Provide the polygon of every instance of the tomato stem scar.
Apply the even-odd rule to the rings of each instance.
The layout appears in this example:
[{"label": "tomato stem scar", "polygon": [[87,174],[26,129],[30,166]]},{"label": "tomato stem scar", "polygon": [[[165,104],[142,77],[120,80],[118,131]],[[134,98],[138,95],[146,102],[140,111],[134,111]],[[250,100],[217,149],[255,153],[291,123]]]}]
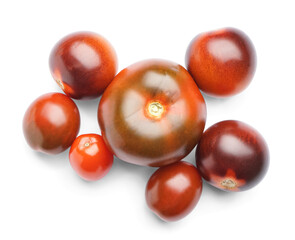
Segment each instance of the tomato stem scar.
[{"label": "tomato stem scar", "polygon": [[234,180],[230,179],[224,179],[221,183],[222,186],[227,189],[231,189],[236,187],[237,185],[237,184]]},{"label": "tomato stem scar", "polygon": [[148,111],[151,116],[157,118],[161,117],[162,113],[163,115],[164,109],[164,108],[162,104],[158,102],[153,102],[148,104]]},{"label": "tomato stem scar", "polygon": [[56,83],[59,85],[62,90],[64,90],[64,86],[61,80],[60,79],[56,79]]}]

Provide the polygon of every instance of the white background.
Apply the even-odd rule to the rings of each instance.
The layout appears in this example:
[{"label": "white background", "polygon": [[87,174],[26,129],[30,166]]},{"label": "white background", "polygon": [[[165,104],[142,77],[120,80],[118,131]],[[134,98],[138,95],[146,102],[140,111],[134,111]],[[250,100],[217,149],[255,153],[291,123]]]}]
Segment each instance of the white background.
[{"label": "white background", "polygon": [[[295,165],[294,118],[295,20],[293,1],[184,1],[128,1],[72,1],[7,1],[0,2],[0,35],[1,127],[0,204],[0,239],[169,239],[252,239],[294,239],[294,202],[294,178]],[[25,142],[22,131],[22,120],[25,110],[34,99],[47,92],[60,91],[49,72],[48,58],[53,45],[63,36],[75,31],[88,30],[96,32],[106,37],[116,49],[120,70],[137,61],[149,58],[161,58],[184,64],[185,51],[191,39],[200,32],[221,28],[228,26],[235,27],[244,31],[252,40],[257,50],[258,62],[256,74],[250,86],[240,95],[222,100],[206,98],[208,113],[206,128],[218,121],[230,119],[242,120],[256,128],[265,138],[269,145],[271,161],[267,176],[258,186],[248,191],[239,193],[226,193],[216,190],[204,183],[203,194],[197,206],[192,213],[182,220],[174,223],[164,223],[149,211],[145,203],[144,192],[146,182],[155,169],[135,166],[116,160],[109,174],[98,182],[89,183],[80,179],[71,168],[68,159],[68,151],[56,156],[46,156],[32,151]],[[80,133],[99,133],[96,115],[98,100],[77,103],[82,119]],[[185,160],[194,163],[194,150]]]}]

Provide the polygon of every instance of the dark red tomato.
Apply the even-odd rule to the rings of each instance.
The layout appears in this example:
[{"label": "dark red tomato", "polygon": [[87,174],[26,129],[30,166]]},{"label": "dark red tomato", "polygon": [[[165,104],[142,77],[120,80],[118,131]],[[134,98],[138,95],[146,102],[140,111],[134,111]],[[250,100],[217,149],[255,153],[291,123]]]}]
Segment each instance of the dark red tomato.
[{"label": "dark red tomato", "polygon": [[67,149],[75,139],[79,131],[80,125],[80,117],[78,109],[75,103],[70,98],[63,94],[59,93],[49,93],[43,95],[38,98],[30,105],[25,114],[23,121],[23,130],[25,138],[30,146],[37,151],[49,154],[57,154]]},{"label": "dark red tomato", "polygon": [[120,159],[130,163],[149,166],[163,166],[181,160],[192,150],[199,140],[204,128],[206,117],[206,108],[204,100],[197,86],[187,71],[181,66],[177,64],[162,60],[146,60],[130,66],[120,72],[106,90],[101,99],[98,111],[98,118],[103,138],[114,154]]},{"label": "dark red tomato", "polygon": [[96,134],[87,134],[78,136],[72,145],[69,154],[70,164],[80,177],[86,180],[90,181],[94,181],[100,179],[106,175],[112,167],[113,161],[113,155],[108,149],[101,136]]},{"label": "dark red tomato", "polygon": [[197,169],[191,164],[183,161],[159,168],[150,178],[146,187],[146,201],[150,209],[164,221],[177,221],[189,214],[194,209],[200,198],[202,191],[202,179]]},{"label": "dark red tomato", "polygon": [[79,99],[90,99],[95,98],[102,94],[104,90],[109,84],[115,76],[117,69],[117,59],[116,54],[113,48],[107,40],[101,36],[97,34],[89,32],[78,32],[69,35],[60,40],[53,49],[50,56],[50,69],[53,77],[58,84],[66,94],[72,98]]},{"label": "dark red tomato", "polygon": [[239,30],[231,28],[226,28],[220,30],[199,34],[191,42],[187,50],[186,57],[186,65],[188,70],[193,77],[200,89],[207,94],[214,97],[228,97],[239,93],[247,87],[251,81],[255,72],[256,66],[256,53],[253,45],[251,41],[244,33]]},{"label": "dark red tomato", "polygon": [[248,125],[239,121],[229,120],[216,123],[205,131],[197,147],[196,154],[196,161],[202,177],[212,185],[223,190],[232,191],[240,191],[250,189],[259,183],[265,175],[267,171],[269,163],[269,153],[267,145],[262,136],[254,129]]}]

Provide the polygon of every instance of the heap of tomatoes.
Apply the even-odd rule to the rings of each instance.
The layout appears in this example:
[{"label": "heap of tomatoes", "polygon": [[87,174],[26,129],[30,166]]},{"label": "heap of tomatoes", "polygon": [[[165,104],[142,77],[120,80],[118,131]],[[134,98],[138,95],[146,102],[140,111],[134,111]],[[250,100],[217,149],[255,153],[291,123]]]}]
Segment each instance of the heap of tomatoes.
[{"label": "heap of tomatoes", "polygon": [[[240,121],[228,120],[217,123],[210,127],[204,132],[206,117],[206,105],[200,90],[205,94],[215,97],[229,97],[243,91],[252,80],[256,66],[256,54],[252,41],[241,31],[230,27],[220,30],[199,34],[191,41],[186,54],[186,69],[179,64],[164,60],[152,59],[139,62],[125,68],[117,74],[117,59],[115,51],[111,44],[102,36],[91,32],[80,32],[71,34],[58,41],[50,55],[50,69],[53,77],[65,94],[57,93],[48,93],[37,98],[28,108],[23,119],[23,132],[28,143],[34,150],[49,154],[58,154],[70,147],[69,156],[70,164],[80,177],[89,181],[99,180],[111,170],[114,155],[119,159],[132,164],[158,168],[149,179],[146,186],[146,202],[150,209],[162,219],[166,221],[176,221],[190,213],[199,201],[202,191],[202,179],[221,190],[230,191],[242,191],[251,188],[260,182],[267,170],[269,162],[269,152],[265,140],[254,128]],[[80,126],[80,116],[78,108],[72,99],[83,100],[101,97],[98,109],[98,121],[101,131],[101,136],[95,133],[78,135]],[[196,166],[182,160],[196,147]]]}]

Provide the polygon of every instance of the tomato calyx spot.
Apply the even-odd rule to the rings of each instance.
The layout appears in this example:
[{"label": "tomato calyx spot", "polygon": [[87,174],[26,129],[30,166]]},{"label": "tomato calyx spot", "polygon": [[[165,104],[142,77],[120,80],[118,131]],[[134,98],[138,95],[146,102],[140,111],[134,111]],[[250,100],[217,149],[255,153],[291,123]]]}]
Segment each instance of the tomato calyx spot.
[{"label": "tomato calyx spot", "polygon": [[153,102],[148,103],[147,107],[147,111],[150,117],[158,119],[158,118],[162,118],[161,117],[164,112],[164,107],[161,103],[157,101],[153,101]]},{"label": "tomato calyx spot", "polygon": [[62,90],[65,90],[65,88],[61,80],[59,79],[55,79],[56,82]]},{"label": "tomato calyx spot", "polygon": [[232,189],[236,188],[237,184],[233,179],[226,178],[228,179],[224,179],[220,184],[222,184],[220,185],[227,189]]},{"label": "tomato calyx spot", "polygon": [[89,147],[90,145],[89,141],[88,143],[87,141],[84,145],[85,147]]}]

